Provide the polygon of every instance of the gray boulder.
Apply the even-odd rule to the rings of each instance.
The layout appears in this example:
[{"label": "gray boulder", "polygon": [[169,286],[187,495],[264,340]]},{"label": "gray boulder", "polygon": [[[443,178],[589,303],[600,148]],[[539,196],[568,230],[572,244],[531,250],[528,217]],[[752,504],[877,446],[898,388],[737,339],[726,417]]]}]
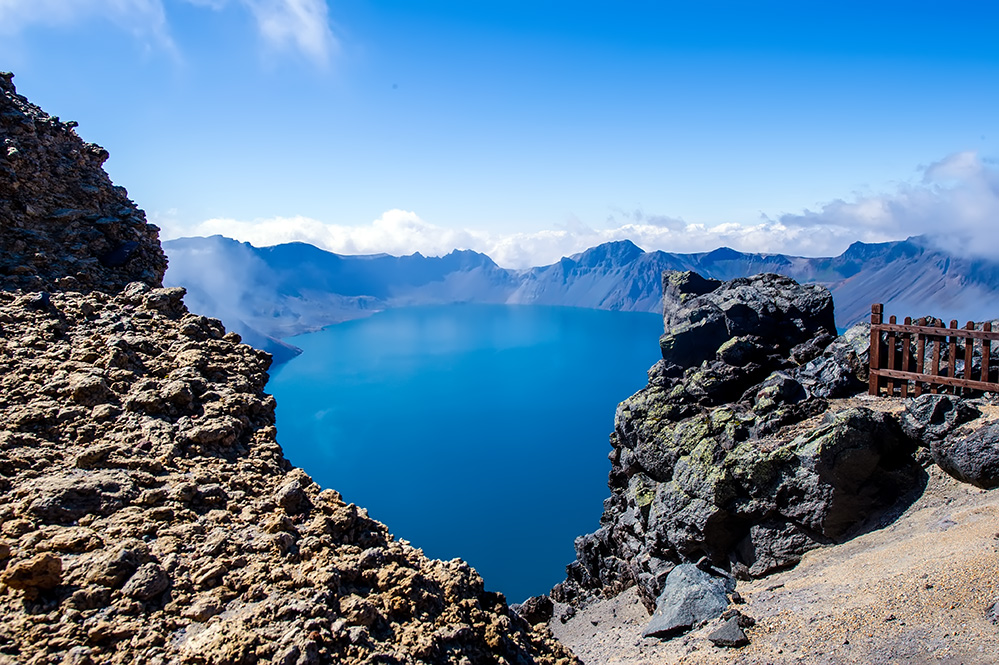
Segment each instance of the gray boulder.
[{"label": "gray boulder", "polygon": [[532,625],[540,623],[545,623],[551,620],[554,610],[554,604],[548,595],[532,596],[520,604],[510,605],[511,609],[527,622]]},{"label": "gray boulder", "polygon": [[[796,564],[807,550],[849,538],[859,523],[878,517],[906,499],[925,481],[925,472],[911,456],[915,446],[892,416],[862,408],[830,410],[828,398],[857,393],[865,387],[870,328],[857,326],[834,338],[832,299],[822,286],[802,286],[785,277],[770,274],[718,283],[690,273],[668,272],[663,275],[665,333],[660,340],[664,358],[649,371],[649,385],[618,405],[611,445],[610,497],[606,500],[599,530],[576,539],[576,561],[567,567],[567,579],[551,590],[553,601],[570,602],[592,595],[612,595],[634,585],[649,611],[655,608],[673,566],[706,559],[740,577],[758,577]],[[791,427],[826,411],[827,418],[808,427]]]},{"label": "gray boulder", "polygon": [[735,648],[747,645],[749,641],[741,626],[737,617],[733,617],[726,620],[720,627],[713,631],[708,635],[708,639],[717,646]]},{"label": "gray boulder", "polygon": [[981,412],[973,405],[957,396],[938,394],[922,394],[907,403],[901,422],[904,431],[909,436],[928,445],[932,442],[942,440],[959,426],[980,416]]},{"label": "gray boulder", "polygon": [[999,422],[982,427],[968,436],[947,438],[932,441],[930,446],[934,460],[944,471],[961,481],[986,489],[999,488]]},{"label": "gray boulder", "polygon": [[683,564],[674,568],[667,578],[662,592],[657,599],[656,609],[650,621],[643,632],[643,637],[654,637],[667,638],[675,636],[722,615],[729,603],[727,594],[735,590],[735,581],[730,578],[713,576],[692,564]]},{"label": "gray boulder", "polygon": [[847,538],[855,525],[890,508],[923,480],[925,474],[911,456],[913,445],[890,415],[861,408],[844,409],[790,441],[760,447],[753,439],[735,443],[732,438],[742,416],[727,405],[677,423],[664,422],[658,404],[644,404],[634,398],[619,411],[615,445],[612,496],[605,504],[604,525],[598,532],[576,540],[577,561],[568,567],[569,581],[553,591],[554,598],[564,603],[584,589],[600,588],[609,594],[635,584],[650,610],[664,587],[652,564],[690,562],[705,555],[716,565],[730,567],[734,574],[754,578],[797,564],[805,551]]},{"label": "gray boulder", "polygon": [[790,376],[799,382],[812,397],[825,398],[842,397],[860,392],[865,389],[868,376],[868,357],[867,350],[870,345],[863,342],[865,331],[869,339],[869,324],[855,326],[828,344],[820,355],[795,368],[790,372]]},{"label": "gray boulder", "polygon": [[42,476],[30,484],[34,498],[26,507],[27,514],[44,523],[55,524],[68,524],[88,514],[105,515],[122,508],[138,496],[139,492],[129,474],[117,469],[88,471],[76,469]]},{"label": "gray boulder", "polygon": [[722,282],[703,279],[694,273],[667,271],[663,277],[665,333],[660,341],[663,357],[667,363],[689,367],[714,358],[720,347],[731,339],[747,336],[766,341],[771,351],[783,354],[823,333],[831,340],[835,335],[832,297],[828,290],[818,285],[800,285],[790,278],[773,274],[764,274]]},{"label": "gray boulder", "polygon": [[842,538],[854,524],[881,508],[887,508],[909,487],[915,487],[922,475],[911,456],[912,446],[891,415],[859,407],[827,414],[821,427],[800,436],[792,442],[800,467],[792,482],[784,487],[788,494],[778,498],[781,514],[809,529],[831,539]]},{"label": "gray boulder", "polygon": [[767,522],[751,526],[748,534],[736,548],[737,559],[748,564],[748,574],[752,577],[761,577],[771,573],[797,564],[804,553],[816,546],[816,541],[792,523],[769,519]]}]

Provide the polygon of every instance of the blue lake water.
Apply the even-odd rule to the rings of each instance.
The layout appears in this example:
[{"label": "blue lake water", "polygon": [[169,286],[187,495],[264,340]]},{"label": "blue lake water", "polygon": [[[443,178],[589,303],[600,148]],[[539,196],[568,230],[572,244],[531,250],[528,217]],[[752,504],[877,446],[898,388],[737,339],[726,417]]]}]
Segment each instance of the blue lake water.
[{"label": "blue lake water", "polygon": [[464,558],[484,576],[487,589],[504,592],[512,603],[546,591],[564,578],[564,566],[574,559],[573,538],[596,529],[607,489],[609,440],[616,404],[646,384],[646,370],[660,357],[658,343],[663,321],[658,315],[537,306],[452,305],[391,310],[291,339],[305,353],[274,370],[267,389],[276,396],[279,439],[289,460],[305,469],[321,486],[335,489],[388,525],[394,536],[408,540],[434,558]]}]

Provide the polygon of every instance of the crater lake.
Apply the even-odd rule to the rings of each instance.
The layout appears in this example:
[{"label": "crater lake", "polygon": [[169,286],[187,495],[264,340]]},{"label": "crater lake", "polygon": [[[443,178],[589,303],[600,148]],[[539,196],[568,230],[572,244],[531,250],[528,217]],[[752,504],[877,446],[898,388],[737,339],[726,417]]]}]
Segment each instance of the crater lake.
[{"label": "crater lake", "polygon": [[512,603],[546,592],[564,577],[564,567],[574,559],[573,538],[596,529],[606,496],[609,444],[617,404],[647,384],[646,370],[659,359],[660,315],[542,306],[443,305],[390,310],[289,339],[304,353],[272,371],[268,389],[277,399],[278,437],[286,456],[323,487],[334,489],[387,525],[392,533],[439,559],[466,559],[484,578],[487,590],[503,592]]}]

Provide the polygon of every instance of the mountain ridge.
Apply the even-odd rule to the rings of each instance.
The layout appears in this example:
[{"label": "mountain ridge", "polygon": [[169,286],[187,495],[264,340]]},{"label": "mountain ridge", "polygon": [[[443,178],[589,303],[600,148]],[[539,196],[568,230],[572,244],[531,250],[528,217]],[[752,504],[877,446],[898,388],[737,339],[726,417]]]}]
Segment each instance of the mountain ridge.
[{"label": "mountain ridge", "polygon": [[171,261],[164,283],[186,286],[191,309],[223,320],[246,338],[274,354],[280,363],[296,353],[286,338],[393,307],[470,302],[494,304],[539,304],[628,311],[661,312],[660,275],[666,270],[694,271],[710,279],[726,280],[761,273],[779,273],[804,283],[818,283],[830,289],[836,303],[836,324],[841,330],[868,317],[870,304],[882,301],[887,310],[905,314],[981,320],[999,314],[986,306],[999,291],[999,261],[950,255],[920,236],[881,243],[853,242],[842,254],[832,257],[804,257],[782,254],[748,253],[725,247],[693,254],[643,250],[629,239],[604,243],[543,266],[517,270],[500,267],[488,255],[472,250],[455,250],[443,256],[339,255],[305,243],[290,243],[261,248],[220,236],[184,238],[162,243]]}]

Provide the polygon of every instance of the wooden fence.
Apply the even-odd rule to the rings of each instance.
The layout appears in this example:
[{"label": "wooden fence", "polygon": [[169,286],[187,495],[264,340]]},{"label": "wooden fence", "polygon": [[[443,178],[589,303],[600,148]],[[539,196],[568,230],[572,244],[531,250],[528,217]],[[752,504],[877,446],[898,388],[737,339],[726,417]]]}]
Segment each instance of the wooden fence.
[{"label": "wooden fence", "polygon": [[883,304],[873,304],[871,318],[870,370],[869,394],[907,397],[910,393],[917,396],[925,391],[969,395],[976,391],[999,392],[999,381],[989,381],[993,375],[999,380],[999,369],[991,361],[992,340],[999,340],[999,331],[993,332],[991,323],[985,323],[982,330],[976,330],[974,323],[968,322],[962,330],[956,320],[951,320],[949,328],[926,325],[926,319],[919,319],[913,324],[911,317],[906,317],[903,324],[898,324],[895,316],[891,316],[888,323],[883,323]]}]

